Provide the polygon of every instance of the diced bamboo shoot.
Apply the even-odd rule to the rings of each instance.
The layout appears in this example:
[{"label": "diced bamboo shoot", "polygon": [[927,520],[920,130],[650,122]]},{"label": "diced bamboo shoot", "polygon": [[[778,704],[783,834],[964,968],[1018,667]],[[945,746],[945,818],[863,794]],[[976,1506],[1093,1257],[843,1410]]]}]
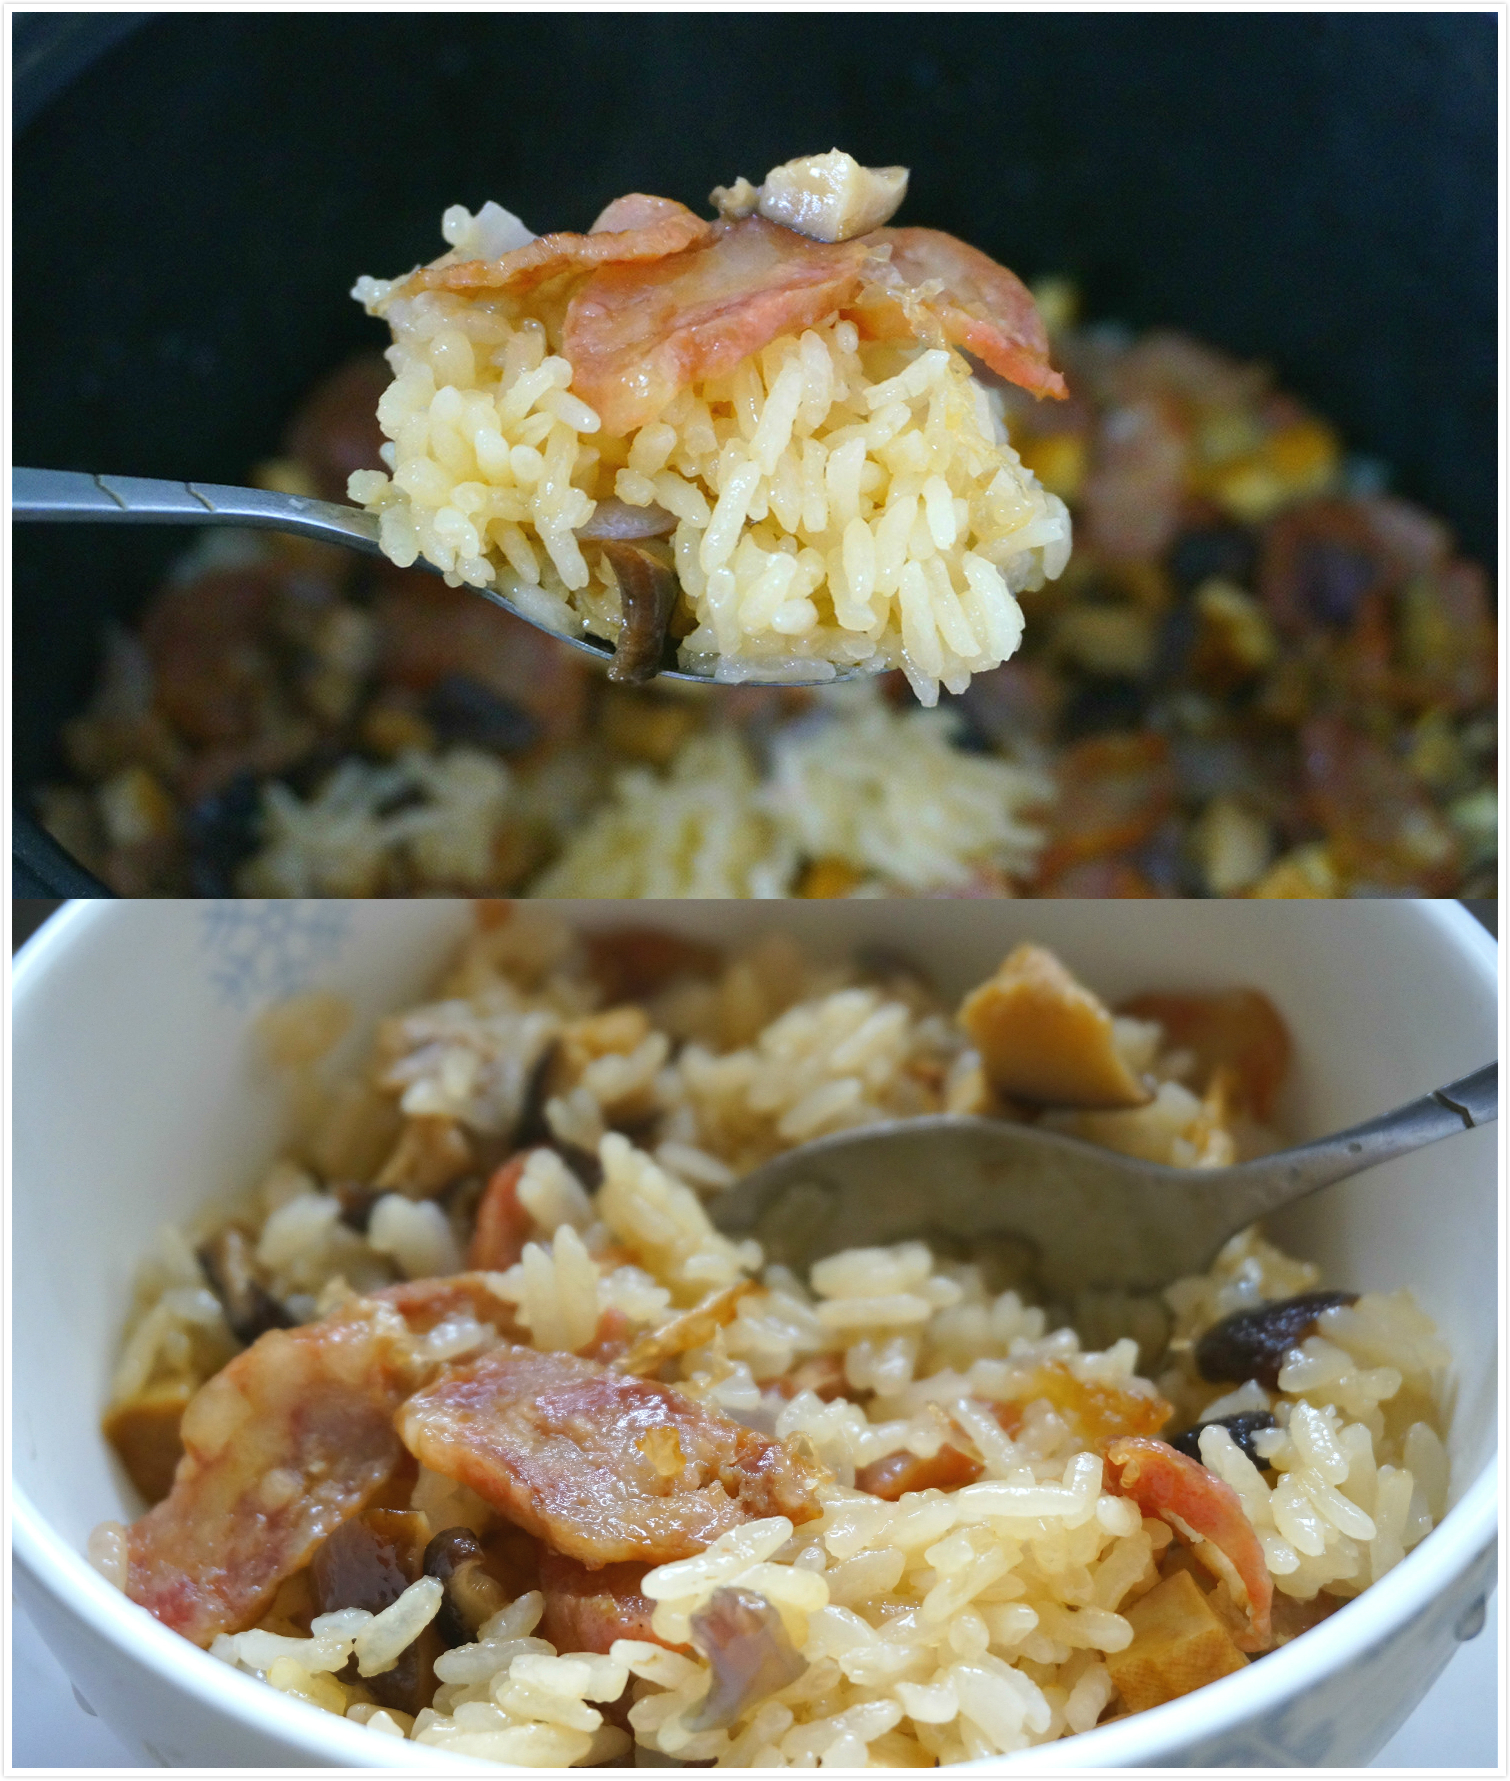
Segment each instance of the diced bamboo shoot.
[{"label": "diced bamboo shoot", "polygon": [[1090,1108],[1138,1107],[1150,1099],[1149,1091],[1117,1049],[1111,1012],[1046,949],[1023,943],[1006,958],[996,974],[967,997],[960,1010],[961,1023],[979,1051],[988,1080],[999,1093],[1031,1102]]},{"label": "diced bamboo shoot", "polygon": [[135,1486],[150,1505],[161,1501],[170,1491],[176,1466],[183,1452],[179,1425],[193,1389],[187,1380],[155,1384],[107,1412],[102,1429],[115,1448]]},{"label": "diced bamboo shoot", "polygon": [[1124,1651],[1106,1654],[1107,1668],[1128,1712],[1137,1712],[1172,1700],[1245,1667],[1246,1660],[1189,1572],[1178,1571],[1123,1611],[1135,1630],[1132,1642]]}]

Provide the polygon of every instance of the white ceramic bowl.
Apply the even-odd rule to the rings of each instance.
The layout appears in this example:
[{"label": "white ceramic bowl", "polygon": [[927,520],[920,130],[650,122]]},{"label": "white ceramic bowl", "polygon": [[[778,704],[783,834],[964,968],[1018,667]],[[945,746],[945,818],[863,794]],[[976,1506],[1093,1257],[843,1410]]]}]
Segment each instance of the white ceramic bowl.
[{"label": "white ceramic bowl", "polygon": [[[316,984],[348,995],[365,1019],[420,992],[470,917],[463,904],[425,903],[104,903],[71,905],[18,956],[14,981],[13,1411],[15,1583],[26,1608],[89,1705],[152,1765],[426,1767],[424,1748],[370,1733],[238,1675],[161,1626],[105,1584],[80,1556],[94,1523],[140,1510],[97,1426],[135,1262],[157,1225],[249,1180],[276,1145],[279,1103],[248,1034],[252,1015],[270,1000]],[[1400,1726],[1483,1613],[1495,1542],[1496,1191],[1494,1134],[1478,1130],[1330,1189],[1275,1224],[1278,1240],[1323,1264],[1329,1283],[1354,1288],[1412,1286],[1458,1357],[1450,1436],[1453,1504],[1441,1525],[1386,1578],[1303,1638],[1242,1672],[1168,1705],[1028,1754],[1032,1771],[1090,1766],[1345,1766],[1365,1763]],[[1019,938],[1040,938],[1110,999],[1150,987],[1262,986],[1289,1018],[1298,1050],[1284,1118],[1297,1138],[1353,1123],[1466,1073],[1496,1052],[1495,946],[1464,911],[1447,903],[862,903],[664,904],[632,916],[722,940],[782,927],[818,950],[883,938],[927,965],[950,995],[980,979]],[[563,905],[578,920],[612,925],[630,919],[619,904]],[[433,1771],[479,1766],[447,1757]]]}]

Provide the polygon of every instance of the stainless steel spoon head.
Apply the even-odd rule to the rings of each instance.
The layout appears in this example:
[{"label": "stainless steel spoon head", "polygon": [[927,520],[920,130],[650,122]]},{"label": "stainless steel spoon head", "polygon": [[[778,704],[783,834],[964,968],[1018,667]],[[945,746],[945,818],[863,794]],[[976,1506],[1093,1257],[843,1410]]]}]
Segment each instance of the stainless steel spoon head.
[{"label": "stainless steel spoon head", "polygon": [[[373,555],[382,555],[377,517],[355,506],[259,489],[26,468],[12,469],[12,513],[13,519],[70,523],[218,525],[282,531],[322,540]],[[876,670],[858,668],[766,681],[755,678],[722,682],[713,675],[679,667],[675,641],[667,639],[658,676],[705,685],[826,685],[865,677]],[[614,658],[614,645],[587,633],[564,634],[526,611],[496,587],[472,590],[546,635],[608,664]],[[421,558],[414,565],[441,576],[445,572]]]},{"label": "stainless steel spoon head", "polygon": [[1380,1117],[1301,1146],[1230,1168],[1180,1168],[1142,1161],[1025,1123],[942,1114],[875,1124],[810,1141],[754,1170],[711,1204],[712,1219],[727,1234],[757,1237],[768,1258],[803,1272],[812,1262],[838,1250],[921,1238],[969,1254],[1015,1247],[1019,1267],[1041,1296],[1063,1301],[1085,1291],[1153,1292],[1183,1275],[1205,1271],[1225,1241],[1255,1220],[1328,1184],[1497,1117],[1497,1065],[1490,1066]]},{"label": "stainless steel spoon head", "polygon": [[941,1115],[882,1123],[812,1141],[755,1170],[709,1206],[713,1219],[727,1234],[757,1237],[769,1259],[803,1272],[815,1261],[842,1248],[890,1244],[916,1238],[965,1253],[1015,1251],[1022,1274],[1052,1298],[1069,1298],[1087,1289],[1149,1291],[1206,1266],[1234,1226],[1215,1173],[1144,1163],[1060,1134],[999,1120]]}]

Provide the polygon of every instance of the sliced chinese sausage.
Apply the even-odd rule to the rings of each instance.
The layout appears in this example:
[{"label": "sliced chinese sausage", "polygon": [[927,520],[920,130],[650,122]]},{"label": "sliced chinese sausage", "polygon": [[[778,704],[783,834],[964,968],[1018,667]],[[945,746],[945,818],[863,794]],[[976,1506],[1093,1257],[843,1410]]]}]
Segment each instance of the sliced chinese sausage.
[{"label": "sliced chinese sausage", "polygon": [[565,232],[546,235],[493,260],[453,261],[419,269],[404,282],[401,293],[407,296],[422,290],[487,291],[520,295],[561,274],[590,271],[607,265],[654,261],[682,252],[708,239],[714,226],[677,202],[633,193],[609,206],[588,235]]},{"label": "sliced chinese sausage", "polygon": [[467,1258],[469,1268],[502,1271],[514,1266],[520,1259],[534,1222],[518,1198],[518,1190],[530,1152],[524,1151],[507,1160],[490,1177],[479,1206]]},{"label": "sliced chinese sausage", "polygon": [[168,1496],[134,1524],[128,1535],[128,1597],[194,1642],[208,1647],[218,1633],[245,1630],[264,1614],[282,1581],[308,1563],[323,1540],[371,1503],[406,1457],[392,1426],[397,1407],[436,1367],[415,1338],[440,1322],[464,1314],[503,1330],[511,1327],[512,1305],[495,1297],[484,1275],[405,1283],[353,1300],[322,1322],[266,1333],[200,1388],[184,1410],[180,1431],[184,1452]]},{"label": "sliced chinese sausage", "polygon": [[658,1564],[694,1555],[722,1533],[749,1520],[784,1514],[799,1523],[820,1513],[813,1496],[814,1475],[785,1447],[708,1410],[671,1386],[624,1375],[568,1354],[505,1346],[447,1374],[406,1401],[397,1419],[399,1434],[421,1464],[469,1486],[510,1520],[558,1552],[592,1566],[628,1561]]},{"label": "sliced chinese sausage", "polygon": [[1259,1540],[1234,1489],[1191,1458],[1158,1440],[1136,1435],[1114,1441],[1106,1453],[1107,1488],[1134,1500],[1145,1515],[1164,1520],[1186,1539],[1194,1534],[1193,1556],[1227,1585],[1234,1601],[1247,1612],[1248,1630],[1236,1640],[1241,1650],[1265,1651],[1271,1643],[1272,1581]]},{"label": "sliced chinese sausage", "polygon": [[987,1080],[1000,1095],[1050,1105],[1111,1108],[1141,1106],[1151,1097],[1143,1082],[1134,1074],[1117,1048],[1112,1015],[1095,995],[1078,982],[1051,952],[1025,942],[1008,955],[995,975],[968,996],[960,1009],[959,1021],[980,1053]]},{"label": "sliced chinese sausage", "polygon": [[185,1451],[169,1496],[134,1524],[128,1535],[129,1570],[126,1594],[168,1626],[206,1647],[219,1633],[245,1630],[268,1608],[280,1582],[307,1563],[317,1546],[377,1492],[402,1454],[392,1417],[412,1386],[410,1333],[394,1310],[366,1300],[351,1314],[319,1324],[265,1334],[202,1387],[184,1412],[181,1431]]},{"label": "sliced chinese sausage", "polygon": [[1234,1073],[1235,1096],[1257,1119],[1269,1119],[1288,1066],[1291,1049],[1287,1026],[1270,1000],[1259,991],[1238,988],[1210,995],[1143,994],[1124,1004],[1120,1012],[1139,1020],[1159,1023],[1168,1047],[1193,1052],[1201,1081],[1207,1081],[1224,1064]]},{"label": "sliced chinese sausage", "polygon": [[976,1481],[983,1469],[982,1464],[945,1442],[933,1456],[925,1459],[904,1449],[891,1453],[859,1469],[855,1478],[856,1489],[888,1501],[896,1501],[906,1494],[928,1489],[952,1490]]},{"label": "sliced chinese sausage", "polygon": [[637,1562],[619,1562],[592,1570],[575,1560],[549,1550],[541,1555],[540,1586],[544,1596],[544,1610],[538,1633],[561,1652],[608,1652],[616,1639],[624,1638],[663,1644],[650,1626],[654,1603],[639,1589],[649,1565]]},{"label": "sliced chinese sausage", "polygon": [[[900,283],[909,288],[925,287],[941,280],[943,290],[922,300],[924,305],[937,318],[948,340],[972,353],[998,374],[1037,396],[1066,397],[1068,392],[1062,376],[1050,366],[1047,333],[1030,291],[1015,274],[979,250],[942,231],[911,227],[877,229],[863,239],[872,244],[891,246],[890,268]],[[868,292],[866,314],[872,321],[866,332],[882,331]]]},{"label": "sliced chinese sausage", "polygon": [[413,1334],[425,1334],[440,1323],[466,1314],[506,1336],[515,1330],[516,1305],[512,1300],[501,1298],[487,1272],[477,1270],[436,1278],[422,1278],[379,1289],[369,1297],[396,1308]]},{"label": "sliced chinese sausage", "polygon": [[574,370],[572,390],[598,412],[607,435],[624,435],[654,419],[680,390],[700,380],[724,374],[775,339],[811,326],[858,294],[870,252],[864,239],[838,244],[815,242],[754,215],[741,221],[716,225],[708,244],[661,259],[602,265],[573,295],[567,309],[562,350]]},{"label": "sliced chinese sausage", "polygon": [[[654,195],[636,192],[625,194],[611,201],[591,225],[591,234],[643,231],[674,220],[682,230],[688,227],[687,218],[700,223],[693,212],[677,201]],[[703,233],[711,232],[711,225],[703,222]]]}]

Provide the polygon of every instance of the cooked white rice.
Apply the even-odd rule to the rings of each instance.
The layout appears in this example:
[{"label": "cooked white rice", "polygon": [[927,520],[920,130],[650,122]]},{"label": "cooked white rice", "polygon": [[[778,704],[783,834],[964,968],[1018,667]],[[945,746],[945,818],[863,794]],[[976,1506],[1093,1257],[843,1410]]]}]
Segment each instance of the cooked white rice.
[{"label": "cooked white rice", "polygon": [[[687,1642],[690,1618],[721,1585],[753,1590],[774,1606],[806,1669],[718,1731],[693,1731],[687,1722],[711,1685],[706,1661],[625,1639],[608,1656],[559,1652],[536,1635],[543,1598],[525,1594],[437,1662],[440,1690],[418,1718],[378,1707],[363,1687],[437,1611],[439,1587],[419,1583],[376,1618],[353,1610],[318,1617],[304,1636],[274,1611],[259,1629],[216,1640],[215,1654],[327,1710],[446,1751],[537,1768],[612,1761],[630,1744],[600,1711],[632,1681],[629,1717],[641,1760],[713,1761],[722,1766],[920,1766],[1002,1756],[1091,1727],[1117,1701],[1111,1659],[1134,1638],[1125,1609],[1153,1583],[1171,1531],[1111,1490],[1064,1400],[1032,1397],[1046,1367],[1075,1392],[1136,1407],[1167,1398],[1175,1426],[1243,1410],[1271,1410],[1277,1427],[1255,1438],[1274,1470],[1263,1475],[1219,1427],[1201,1435],[1203,1462],[1238,1493],[1282,1603],[1353,1597],[1399,1562],[1445,1511],[1449,1467],[1439,1432],[1446,1350],[1408,1291],[1369,1294],[1329,1312],[1284,1362],[1277,1391],[1207,1385],[1189,1354],[1199,1332],[1232,1311],[1313,1288],[1318,1272],[1247,1231],[1228,1244],[1208,1274],[1176,1282],[1163,1296],[1172,1339],[1158,1379],[1141,1378],[1131,1337],[1092,1350],[1013,1290],[993,1290],[977,1263],[944,1260],[919,1241],[832,1255],[802,1280],[715,1231],[700,1192],[803,1137],[885,1116],[979,1104],[979,1066],[958,1030],[916,985],[867,983],[772,940],[712,980],[665,991],[641,1020],[599,1020],[571,934],[537,909],[473,938],[434,1002],[386,1022],[365,1094],[389,1098],[388,1145],[404,1119],[453,1119],[473,1143],[508,1129],[543,1046],[576,1037],[577,1070],[546,1107],[562,1140],[597,1152],[603,1184],[592,1194],[557,1153],[532,1155],[519,1194],[536,1227],[519,1263],[494,1280],[538,1348],[581,1347],[610,1306],[645,1331],[713,1289],[748,1277],[758,1283],[714,1339],[671,1364],[680,1390],[774,1434],[801,1439],[829,1471],[819,1519],[797,1528],[781,1517],[748,1524],[645,1578],[659,1638]],[[324,1081],[301,1097],[305,1129],[245,1210],[277,1292],[334,1303],[350,1287],[432,1267],[443,1237],[420,1204],[394,1195],[380,1230],[348,1231],[314,1172],[318,1153],[337,1179],[356,1152],[349,1093]],[[149,1264],[115,1389],[124,1394],[178,1372],[201,1378],[230,1342],[191,1283],[188,1243],[170,1232]],[[1251,1125],[1212,1141],[1212,1109],[1178,1082],[1190,1066],[1149,1023],[1117,1022],[1121,1055],[1163,1089],[1147,1107],[1094,1135],[1130,1153],[1208,1166],[1266,1141]],[[856,1469],[903,1449],[928,1459],[947,1441],[980,1465],[976,1483],[886,1501],[855,1488]],[[271,1036],[307,1084],[313,1050],[341,1030],[319,998],[282,1016]],[[436,1525],[490,1526],[493,1512],[474,1494],[422,1470],[413,1501]],[[864,1402],[771,1388],[780,1375],[830,1355]],[[431,1333],[437,1357],[477,1351],[493,1333],[463,1317]],[[99,1568],[119,1571],[120,1541],[108,1526],[96,1541]],[[1029,1399],[1014,1427],[989,1411]],[[336,1679],[355,1654],[360,1678]]]},{"label": "cooked white rice", "polygon": [[815,712],[775,730],[763,775],[742,738],[726,727],[688,738],[664,772],[641,766],[622,770],[600,801],[583,809],[570,761],[535,772],[513,770],[485,752],[457,746],[434,760],[414,752],[382,767],[349,759],[307,800],[276,782],[264,794],[263,846],[241,872],[241,889],[257,895],[366,895],[413,880],[475,893],[494,884],[511,834],[528,825],[548,828],[561,853],[527,888],[531,897],[698,898],[780,898],[801,890],[804,860],[839,868],[844,894],[866,896],[956,889],[982,874],[1029,876],[1045,837],[1038,823],[1054,799],[1053,780],[1041,769],[953,747],[957,718],[943,712],[896,711],[869,685],[826,690]]},{"label": "cooked white rice", "polygon": [[[798,336],[779,338],[724,376],[682,390],[655,420],[622,439],[604,435],[598,415],[571,392],[572,367],[559,351],[565,298],[557,285],[521,297],[436,291],[395,295],[401,281],[361,280],[353,294],[392,328],[394,380],[378,407],[390,473],[356,472],[349,496],[380,516],[383,550],[401,565],[424,557],[456,584],[495,588],[530,618],[565,636],[618,637],[620,594],[611,566],[575,534],[609,495],[638,508],[656,503],[675,516],[674,560],[695,624],[680,646],[681,665],[721,680],[822,679],[854,666],[903,668],[924,705],[1008,658],[1018,646],[1023,622],[1015,594],[1059,575],[1069,554],[1070,526],[1064,503],[1042,489],[1008,443],[998,400],[972,378],[966,359],[954,349],[861,342],[854,324],[835,315]],[[446,215],[446,238],[472,254],[480,223],[458,207]]]}]

